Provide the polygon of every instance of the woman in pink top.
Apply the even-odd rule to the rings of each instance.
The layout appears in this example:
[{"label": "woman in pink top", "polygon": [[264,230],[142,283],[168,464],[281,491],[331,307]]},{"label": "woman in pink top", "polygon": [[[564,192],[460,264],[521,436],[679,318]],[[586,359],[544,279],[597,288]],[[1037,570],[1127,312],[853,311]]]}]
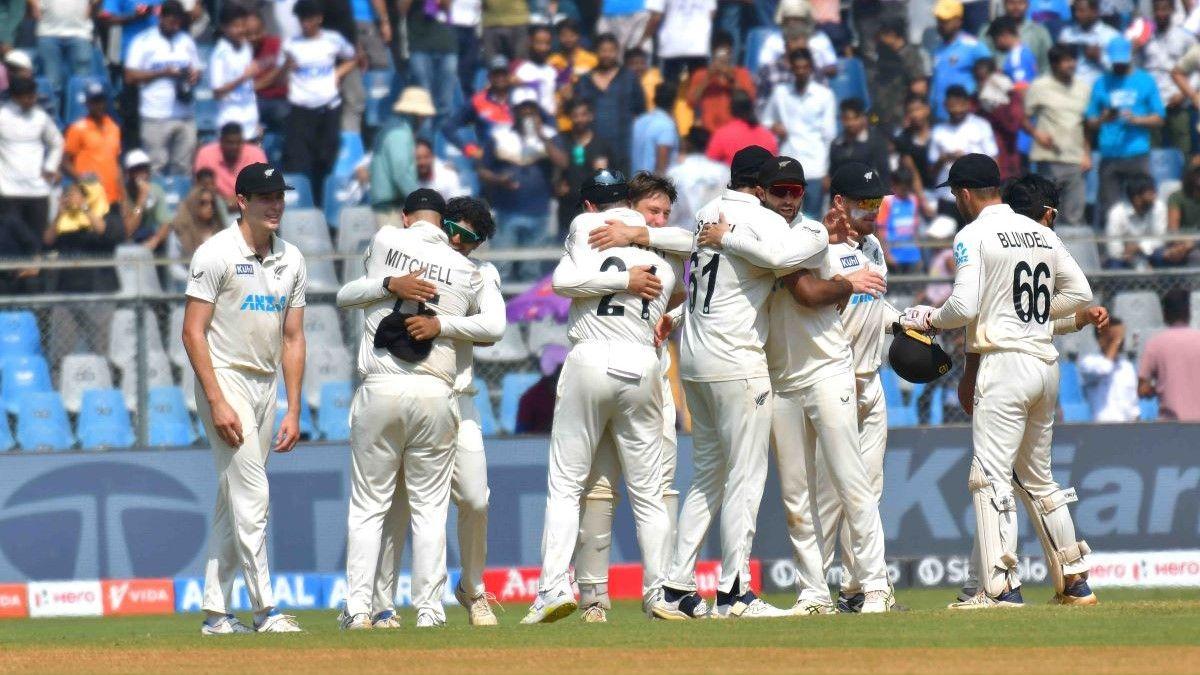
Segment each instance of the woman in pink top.
[{"label": "woman in pink top", "polygon": [[754,111],[754,105],[749,95],[740,90],[735,90],[731,97],[731,112],[733,118],[713,133],[706,154],[712,160],[730,165],[735,154],[743,148],[753,145],[758,145],[768,150],[774,155],[778,154],[778,139],[770,130],[760,124]]},{"label": "woman in pink top", "polygon": [[1192,422],[1200,422],[1200,330],[1189,326],[1191,317],[1189,291],[1176,287],[1165,294],[1162,301],[1164,318],[1168,328],[1149,339],[1142,354],[1139,370],[1138,395],[1144,398],[1159,396],[1159,419]]}]

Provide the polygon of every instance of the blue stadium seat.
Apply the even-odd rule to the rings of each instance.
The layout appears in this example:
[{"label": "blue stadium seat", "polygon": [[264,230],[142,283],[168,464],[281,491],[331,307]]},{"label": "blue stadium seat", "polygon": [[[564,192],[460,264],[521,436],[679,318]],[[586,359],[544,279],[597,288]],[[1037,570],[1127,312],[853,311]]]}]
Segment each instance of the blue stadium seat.
[{"label": "blue stadium seat", "polygon": [[35,315],[28,311],[9,311],[0,313],[0,359],[19,356],[36,355],[41,354],[41,342],[40,333]]},{"label": "blue stadium seat", "polygon": [[383,126],[392,114],[391,107],[395,96],[393,71],[388,69],[375,69],[364,72],[364,86],[367,96],[367,101],[364,121],[366,126],[376,128]]},{"label": "blue stadium seat", "polygon": [[898,376],[890,368],[884,367],[879,370],[881,384],[884,391],[885,401],[889,407],[895,406],[899,406],[903,404],[903,396],[900,389]]},{"label": "blue stadium seat", "polygon": [[37,88],[38,98],[38,105],[43,108],[60,127],[62,126],[61,107],[61,90],[57,85],[45,77],[34,77]]},{"label": "blue stadium seat", "polygon": [[86,100],[86,88],[93,83],[98,83],[104,87],[109,100],[110,115],[112,106],[113,95],[107,77],[85,76],[72,76],[68,81],[65,96],[63,122],[68,126],[86,115],[87,111]]},{"label": "blue stadium seat", "polygon": [[944,422],[945,394],[946,390],[944,386],[934,386],[931,396],[929,424],[933,426],[941,426]]},{"label": "blue stadium seat", "polygon": [[1086,403],[1086,399],[1083,393],[1081,381],[1077,366],[1074,362],[1068,360],[1060,359],[1060,379],[1059,402],[1064,405]]},{"label": "blue stadium seat", "polygon": [[500,426],[505,433],[514,433],[516,424],[520,399],[523,394],[541,378],[540,374],[536,372],[512,372],[504,375],[501,381]]},{"label": "blue stadium seat", "polygon": [[[1166,181],[1177,181],[1181,179],[1185,161],[1183,153],[1178,148],[1157,148],[1150,151],[1149,167],[1151,175],[1157,185],[1161,185]],[[1159,195],[1164,199],[1170,195]]]},{"label": "blue stadium seat", "polygon": [[339,217],[343,208],[358,205],[354,203],[349,203],[347,196],[348,187],[354,180],[353,175],[341,176],[331,174],[325,180],[323,193],[324,199],[323,212],[328,226],[335,229],[339,228]]},{"label": "blue stadium seat", "polygon": [[858,98],[862,100],[866,107],[870,108],[870,96],[868,90],[865,69],[861,60],[855,57],[839,58],[837,74],[828,82],[829,86],[833,91],[839,103],[849,98]]},{"label": "blue stadium seat", "polygon": [[135,440],[135,436],[128,411],[126,407],[123,393],[117,389],[88,389],[83,392],[82,403],[77,425],[77,434],[82,448],[87,449],[110,448],[127,448],[132,446]]},{"label": "blue stadium seat", "polygon": [[3,373],[0,377],[0,398],[3,402],[7,411],[11,413],[17,412],[22,399],[31,393],[53,391],[47,361],[41,355],[14,356],[3,361]]},{"label": "blue stadium seat", "polygon": [[353,395],[351,382],[328,382],[322,385],[320,392],[320,404],[317,428],[324,440],[343,441],[348,440],[350,436],[349,417],[351,400]]},{"label": "blue stadium seat", "polygon": [[185,446],[194,443],[197,438],[184,399],[182,389],[175,386],[151,388],[148,393],[149,405],[148,430],[148,441],[150,446]]},{"label": "blue stadium seat", "polygon": [[197,89],[194,104],[194,117],[198,135],[203,138],[214,137],[218,130],[217,122],[218,114],[218,103],[214,97],[211,89],[201,90]]},{"label": "blue stadium seat", "polygon": [[1081,402],[1065,403],[1060,400],[1060,404],[1063,414],[1063,421],[1070,423],[1090,422],[1093,419],[1089,403]]},{"label": "blue stadium seat", "polygon": [[473,400],[479,415],[482,434],[488,436],[494,435],[498,433],[498,428],[494,413],[489,389],[487,383],[480,378],[474,378],[473,383],[477,391]]},{"label": "blue stadium seat", "polygon": [[350,175],[364,156],[364,148],[361,134],[353,131],[342,131],[337,159],[332,174],[340,177]]},{"label": "blue stadium seat", "polygon": [[277,166],[282,163],[284,151],[284,139],[280,134],[267,132],[263,134],[260,144],[270,164]]},{"label": "blue stadium seat", "polygon": [[1144,398],[1139,400],[1140,420],[1145,421],[1153,421],[1158,419],[1159,415],[1159,401],[1157,397],[1152,398]]},{"label": "blue stadium seat", "polygon": [[173,214],[176,211],[189,192],[193,181],[191,176],[184,176],[164,175],[153,179],[163,190],[168,207]]},{"label": "blue stadium seat", "polygon": [[28,392],[21,397],[17,414],[17,439],[22,449],[29,451],[68,450],[74,442],[66,412],[59,394],[53,391]]},{"label": "blue stadium seat", "polygon": [[744,64],[752,75],[757,75],[760,66],[759,57],[763,45],[771,35],[781,33],[781,29],[776,26],[760,26],[750,30],[746,37],[745,46]]},{"label": "blue stadium seat", "polygon": [[16,447],[16,442],[13,436],[9,423],[7,415],[0,415],[0,452],[11,450]]},{"label": "blue stadium seat", "polygon": [[285,193],[285,205],[289,208],[312,208],[314,204],[313,190],[308,177],[301,174],[284,174],[285,182],[296,189]]}]

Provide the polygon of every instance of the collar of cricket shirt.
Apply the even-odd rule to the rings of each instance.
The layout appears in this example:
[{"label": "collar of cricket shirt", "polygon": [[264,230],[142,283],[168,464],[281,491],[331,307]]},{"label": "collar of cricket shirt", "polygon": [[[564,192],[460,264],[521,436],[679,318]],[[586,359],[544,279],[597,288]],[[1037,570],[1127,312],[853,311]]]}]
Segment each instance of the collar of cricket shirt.
[{"label": "collar of cricket shirt", "polygon": [[[235,220],[231,227],[235,232],[235,238],[239,253],[246,258],[253,257],[257,258],[257,254],[246,241],[240,229],[240,221]],[[282,255],[284,250],[278,235],[273,233],[271,236],[271,250],[269,254],[262,259],[263,262],[277,258]]]},{"label": "collar of cricket shirt", "polygon": [[449,245],[449,237],[441,227],[424,220],[419,220],[409,225],[408,229],[418,232],[421,236]]}]

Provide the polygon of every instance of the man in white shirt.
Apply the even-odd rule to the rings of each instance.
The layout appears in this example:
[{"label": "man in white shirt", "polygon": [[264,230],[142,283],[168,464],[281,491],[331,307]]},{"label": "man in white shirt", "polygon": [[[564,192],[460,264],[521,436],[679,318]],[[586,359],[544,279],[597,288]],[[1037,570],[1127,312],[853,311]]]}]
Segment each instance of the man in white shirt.
[{"label": "man in white shirt", "polygon": [[29,15],[37,24],[37,49],[43,75],[57,87],[64,88],[70,76],[87,76],[92,74],[93,36],[92,10],[98,3],[94,0],[30,0],[29,5]]},{"label": "man in white shirt", "polygon": [[[277,236],[284,209],[285,185],[280,171],[261,162],[244,168],[237,177],[236,190],[241,216],[237,225],[218,232],[196,250],[191,262],[182,340],[197,381],[195,401],[216,461],[219,488],[212,523],[202,608],[207,615],[202,628],[203,636],[251,632],[231,613],[235,576],[240,569],[254,614],[256,632],[300,632],[293,617],[276,612],[268,566],[266,534],[269,501],[266,462],[272,449],[283,454],[292,450],[299,438],[300,397],[306,352],[303,323],[307,279],[304,259],[298,249]],[[281,361],[289,410],[273,436],[277,404],[276,389]]]},{"label": "man in white shirt", "polygon": [[1096,336],[1101,352],[1083,356],[1079,361],[1078,368],[1084,391],[1092,410],[1092,417],[1095,422],[1136,422],[1140,415],[1137,370],[1125,352],[1125,326],[1119,318],[1111,317],[1106,328],[1096,328]]},{"label": "man in white shirt", "polygon": [[[433,332],[433,316],[450,320],[477,312],[484,284],[477,266],[455,250],[441,224],[445,203],[437,193],[418,189],[405,200],[406,228],[384,227],[377,233],[364,258],[364,276],[340,289],[337,301],[342,308],[361,307],[365,310],[364,334],[358,352],[358,368],[363,380],[353,399],[351,419],[351,492],[348,519],[347,566],[347,600],[340,624],[346,630],[371,629],[372,612],[387,518],[398,493],[407,497],[413,538],[412,595],[419,628],[443,626],[446,619],[442,601],[446,579],[446,527],[461,417],[454,388],[459,369],[455,340]],[[436,288],[417,290],[424,301],[403,300],[394,292],[397,277],[416,271]]]},{"label": "man in white shirt", "polygon": [[447,198],[468,196],[469,189],[462,181],[458,173],[451,164],[435,156],[431,143],[427,140],[422,138],[417,140],[415,144],[415,158],[416,176],[420,187],[432,189]]},{"label": "man in white shirt", "polygon": [[[978,153],[994,157],[999,154],[993,129],[987,121],[971,112],[972,100],[964,87],[952,84],[945,92],[945,106],[948,119],[935,125],[931,133],[929,145],[929,160],[943,185],[947,179],[951,164],[962,156],[972,153]],[[948,187],[940,187],[937,192],[939,213],[957,218],[959,215],[952,192]]]},{"label": "man in white shirt", "polygon": [[968,479],[976,516],[976,562],[980,588],[976,596],[950,605],[954,610],[1023,606],[1017,567],[1017,530],[1015,498],[1020,495],[1030,509],[1039,538],[1050,553],[1047,560],[1059,604],[1088,605],[1098,602],[1087,584],[1087,543],[1077,539],[1067,504],[1078,500],[1073,489],[1061,489],[1052,477],[1050,453],[1059,382],[1058,355],[1052,343],[1055,322],[1073,315],[1092,299],[1088,280],[1055,233],[1000,202],[1000,171],[993,158],[973,153],[956,160],[947,177],[960,211],[969,224],[956,234],[953,249],[957,267],[953,293],[940,308],[921,306],[909,308],[901,318],[903,327],[922,331],[966,327],[967,367],[963,378],[975,385],[959,395],[971,404],[974,454]]},{"label": "man in white shirt", "polygon": [[658,40],[657,56],[663,61],[662,71],[664,82],[680,82],[684,71],[692,72],[708,64],[708,52],[717,4],[716,0],[652,0],[645,5],[651,14],[646,34],[657,34]]},{"label": "man in white shirt", "polygon": [[553,48],[553,36],[549,26],[532,26],[529,31],[529,54],[528,59],[521,60],[512,72],[512,81],[515,88],[532,94],[543,114],[552,120],[557,114],[557,101],[556,96],[558,71],[547,62]]},{"label": "man in white shirt", "polygon": [[729,181],[730,174],[729,167],[722,163],[710,159],[704,154],[711,136],[709,131],[700,126],[694,126],[683,141],[680,151],[681,161],[668,169],[667,176],[678,189],[678,198],[668,221],[669,226],[692,230],[695,226],[694,214],[704,205],[720,197]]},{"label": "man in white shirt", "polygon": [[126,84],[140,86],[138,111],[143,146],[151,158],[151,167],[154,174],[188,175],[196,148],[196,125],[193,113],[194,88],[199,81],[202,69],[196,44],[183,29],[187,14],[178,0],[167,0],[162,4],[157,29],[146,29],[132,41],[126,58],[124,75]]},{"label": "man in white shirt", "polygon": [[811,51],[801,48],[790,55],[794,78],[792,85],[775,87],[763,110],[762,124],[770,128],[781,139],[780,154],[796,158],[801,163],[810,182],[804,198],[803,212],[810,217],[821,213],[824,197],[821,182],[827,174],[830,144],[837,135],[837,101],[828,87],[813,81],[814,62]]},{"label": "man in white shirt", "polygon": [[218,106],[217,126],[221,127],[228,123],[235,123],[241,126],[244,139],[252,141],[260,136],[258,107],[255,91],[255,80],[261,72],[253,57],[253,49],[245,38],[248,10],[238,4],[229,4],[222,7],[221,18],[222,37],[217,43],[210,58],[210,79]]},{"label": "man in white shirt", "polygon": [[1109,42],[1121,33],[1099,18],[1099,0],[1073,0],[1072,5],[1073,22],[1064,27],[1058,35],[1057,43],[1078,50],[1079,60],[1077,75],[1089,83],[1094,82],[1105,70],[1109,65],[1104,53]]},{"label": "man in white shirt", "polygon": [[8,226],[26,228],[23,239],[32,243],[33,253],[41,250],[43,234],[49,220],[49,197],[52,184],[57,183],[63,151],[63,138],[54,121],[37,103],[38,94],[34,80],[22,78],[11,82],[9,90],[10,100],[0,105],[0,213],[5,215]]},{"label": "man in white shirt", "polygon": [[1114,268],[1131,268],[1146,265],[1146,261],[1163,245],[1162,237],[1167,233],[1168,222],[1166,205],[1158,197],[1156,185],[1150,176],[1143,175],[1132,178],[1126,186],[1126,199],[1117,203],[1110,209],[1106,223],[1106,251],[1108,258],[1106,266]]}]

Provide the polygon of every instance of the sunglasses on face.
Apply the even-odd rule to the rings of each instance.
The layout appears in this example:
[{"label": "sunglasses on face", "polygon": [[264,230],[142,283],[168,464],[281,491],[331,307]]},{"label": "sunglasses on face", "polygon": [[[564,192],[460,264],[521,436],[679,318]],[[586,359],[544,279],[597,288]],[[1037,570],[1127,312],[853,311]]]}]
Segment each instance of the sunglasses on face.
[{"label": "sunglasses on face", "polygon": [[880,209],[883,199],[881,198],[874,198],[870,199],[861,199],[853,201],[852,205],[860,210],[869,211],[874,211]]},{"label": "sunglasses on face", "polygon": [[805,187],[796,185],[774,185],[769,188],[768,192],[773,196],[778,198],[791,197],[795,198],[802,197],[805,191]]},{"label": "sunglasses on face", "polygon": [[443,219],[443,227],[448,237],[452,239],[457,235],[463,243],[476,243],[482,241],[482,237],[475,232],[463,226],[459,222],[449,219]]}]

